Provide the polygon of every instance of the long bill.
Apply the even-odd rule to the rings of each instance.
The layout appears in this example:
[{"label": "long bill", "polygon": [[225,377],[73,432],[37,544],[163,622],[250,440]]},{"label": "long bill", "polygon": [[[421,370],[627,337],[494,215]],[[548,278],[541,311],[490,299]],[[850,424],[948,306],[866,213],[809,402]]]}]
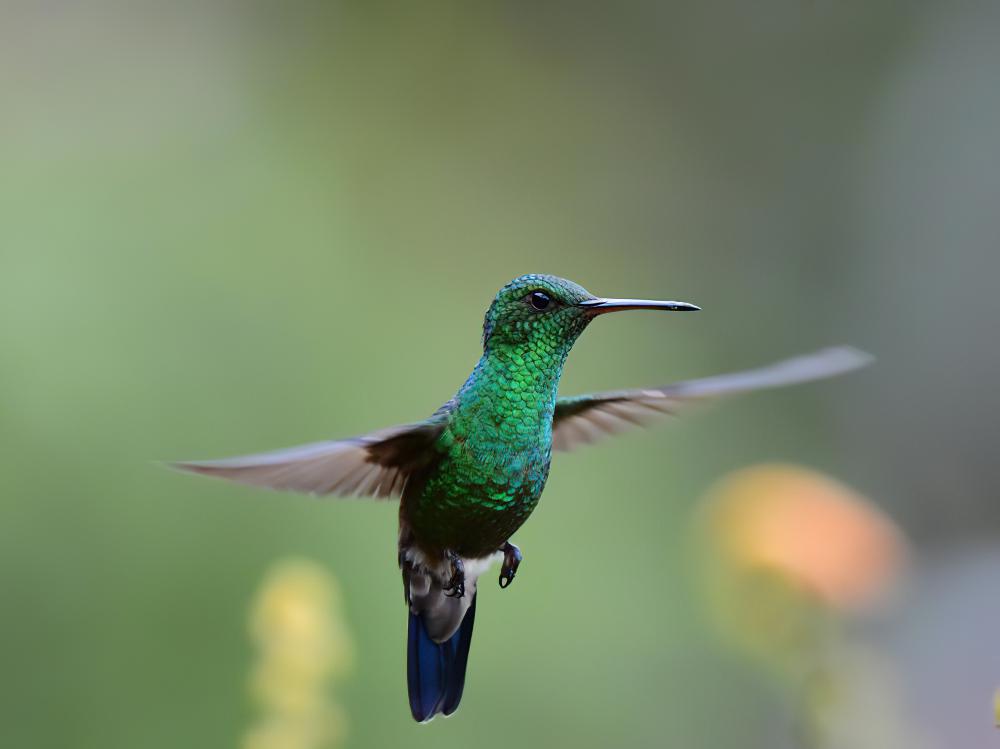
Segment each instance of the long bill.
[{"label": "long bill", "polygon": [[700,307],[686,302],[633,299],[597,298],[580,302],[578,306],[587,310],[593,315],[629,310],[644,310],[642,309],[669,311],[699,311]]}]

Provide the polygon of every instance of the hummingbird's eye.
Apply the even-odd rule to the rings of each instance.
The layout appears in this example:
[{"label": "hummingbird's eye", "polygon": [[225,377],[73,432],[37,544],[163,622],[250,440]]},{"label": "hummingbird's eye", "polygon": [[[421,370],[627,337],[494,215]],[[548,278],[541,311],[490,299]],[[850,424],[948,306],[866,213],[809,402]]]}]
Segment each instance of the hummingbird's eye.
[{"label": "hummingbird's eye", "polygon": [[528,301],[535,310],[542,311],[549,307],[552,300],[547,294],[541,291],[536,291],[529,294]]}]

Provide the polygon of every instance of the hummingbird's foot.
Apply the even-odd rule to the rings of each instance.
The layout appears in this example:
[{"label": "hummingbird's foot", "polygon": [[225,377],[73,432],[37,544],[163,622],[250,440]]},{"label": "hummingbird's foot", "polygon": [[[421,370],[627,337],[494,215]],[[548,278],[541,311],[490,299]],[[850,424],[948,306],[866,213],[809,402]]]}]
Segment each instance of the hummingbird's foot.
[{"label": "hummingbird's foot", "polygon": [[499,578],[499,585],[503,589],[509,586],[512,582],[523,557],[519,548],[507,541],[500,550],[504,553],[504,559]]},{"label": "hummingbird's foot", "polygon": [[461,558],[456,553],[449,551],[447,557],[451,563],[452,575],[448,583],[443,589],[446,596],[460,598],[464,597],[465,591],[465,575],[464,564]]}]

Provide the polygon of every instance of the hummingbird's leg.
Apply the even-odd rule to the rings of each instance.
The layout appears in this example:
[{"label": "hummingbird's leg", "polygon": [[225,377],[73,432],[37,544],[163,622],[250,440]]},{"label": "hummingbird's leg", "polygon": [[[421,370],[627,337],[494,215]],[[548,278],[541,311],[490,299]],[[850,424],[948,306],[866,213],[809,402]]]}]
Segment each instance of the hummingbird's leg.
[{"label": "hummingbird's leg", "polygon": [[445,594],[450,597],[461,598],[465,595],[465,575],[464,564],[460,556],[456,553],[452,551],[447,551],[446,556],[451,564],[452,575],[448,583],[444,588]]},{"label": "hummingbird's leg", "polygon": [[501,588],[506,588],[512,583],[520,563],[524,558],[519,548],[508,541],[500,549],[504,554],[503,566],[500,573],[499,580],[499,584]]},{"label": "hummingbird's leg", "polygon": [[410,583],[414,568],[412,562],[407,558],[403,549],[400,549],[398,556],[399,565],[401,570],[404,590],[404,599],[408,607],[411,603],[410,588]]}]

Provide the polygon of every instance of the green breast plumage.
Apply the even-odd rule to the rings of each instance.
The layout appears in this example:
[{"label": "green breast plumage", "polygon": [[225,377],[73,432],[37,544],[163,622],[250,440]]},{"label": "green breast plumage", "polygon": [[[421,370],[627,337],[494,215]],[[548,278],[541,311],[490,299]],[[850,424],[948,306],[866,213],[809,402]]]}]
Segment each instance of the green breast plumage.
[{"label": "green breast plumage", "polygon": [[552,418],[564,354],[555,346],[494,350],[485,355],[449,406],[447,424],[435,446],[440,456],[423,474],[411,480],[404,498],[405,514],[416,537],[425,547],[454,550],[466,556],[483,556],[499,548],[529,516],[537,504],[548,475],[551,451]]}]

